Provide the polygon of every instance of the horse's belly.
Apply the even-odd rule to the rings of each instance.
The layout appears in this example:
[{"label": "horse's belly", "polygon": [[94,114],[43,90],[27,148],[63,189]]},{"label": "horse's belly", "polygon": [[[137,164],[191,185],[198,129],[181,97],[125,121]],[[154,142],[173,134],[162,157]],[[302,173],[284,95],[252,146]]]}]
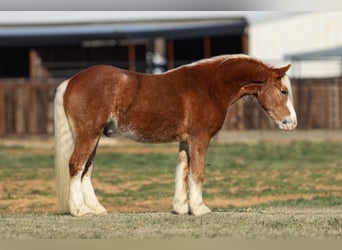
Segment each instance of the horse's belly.
[{"label": "horse's belly", "polygon": [[127,128],[120,128],[118,131],[120,135],[124,136],[126,138],[139,142],[155,143],[162,142],[169,142],[176,141],[177,139],[177,135],[175,134],[176,133],[157,130],[153,131],[153,130],[146,131],[148,130],[143,130]]},{"label": "horse's belly", "polygon": [[181,104],[171,104],[176,102],[169,101],[168,105],[163,102],[152,105],[149,101],[148,103],[144,102],[140,105],[133,105],[125,110],[128,110],[124,112],[118,112],[114,118],[116,126],[116,132],[121,135],[129,139],[140,142],[170,142],[179,140],[179,130],[184,127],[184,116],[181,110]]},{"label": "horse's belly", "polygon": [[157,123],[147,123],[141,124],[143,123],[130,124],[124,125],[126,124],[120,124],[117,128],[116,132],[122,136],[131,140],[139,142],[153,143],[164,142],[170,142],[180,140],[177,131],[177,127],[168,124],[164,124],[162,121]]}]

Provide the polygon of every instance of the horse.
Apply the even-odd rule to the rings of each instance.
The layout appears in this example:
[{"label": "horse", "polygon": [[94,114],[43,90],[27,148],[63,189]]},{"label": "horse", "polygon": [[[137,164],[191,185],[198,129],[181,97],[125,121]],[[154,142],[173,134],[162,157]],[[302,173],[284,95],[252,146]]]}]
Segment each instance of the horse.
[{"label": "horse", "polygon": [[107,212],[97,199],[91,179],[94,158],[101,136],[121,135],[136,142],[151,143],[179,142],[178,163],[176,168],[175,187],[173,202],[173,209],[176,214],[191,214],[197,216],[212,212],[203,202],[202,191],[206,154],[211,139],[221,129],[229,107],[245,95],[255,96],[259,104],[282,130],[293,130],[297,124],[296,114],[292,102],[292,95],[290,82],[286,74],[291,65],[276,67],[265,63],[255,58],[243,55],[223,55],[200,60],[156,75],[133,72],[107,65],[97,65],[83,70],[61,83],[57,89],[54,102],[55,147],[55,164],[57,179],[57,193],[59,201],[59,209],[61,213],[69,213],[74,216],[97,215],[105,215]]}]

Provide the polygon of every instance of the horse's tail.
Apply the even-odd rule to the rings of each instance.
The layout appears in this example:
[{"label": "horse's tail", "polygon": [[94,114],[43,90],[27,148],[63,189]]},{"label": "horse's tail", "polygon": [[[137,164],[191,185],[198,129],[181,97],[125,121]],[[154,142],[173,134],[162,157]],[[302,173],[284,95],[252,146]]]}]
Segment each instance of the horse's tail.
[{"label": "horse's tail", "polygon": [[71,155],[74,149],[74,137],[72,132],[71,125],[69,121],[65,112],[64,105],[64,94],[70,80],[65,80],[58,88],[55,96],[54,105],[54,116],[55,138],[55,165],[57,184],[57,194],[58,198],[59,210],[62,213],[66,213],[70,211],[69,206],[69,193],[70,183],[69,160]]}]

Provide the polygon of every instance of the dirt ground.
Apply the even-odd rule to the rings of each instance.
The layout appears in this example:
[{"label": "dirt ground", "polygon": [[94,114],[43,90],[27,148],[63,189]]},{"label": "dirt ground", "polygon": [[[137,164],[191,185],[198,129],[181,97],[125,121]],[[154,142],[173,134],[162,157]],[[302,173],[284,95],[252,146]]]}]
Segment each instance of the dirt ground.
[{"label": "dirt ground", "polygon": [[[57,212],[57,207],[56,188],[53,180],[5,180],[0,181],[0,214],[9,214],[39,211],[50,212]],[[260,143],[264,142],[285,143],[290,143],[296,141],[325,141],[342,142],[342,131],[330,131],[296,131],[292,132],[270,131],[222,132],[215,137],[213,141],[228,143]],[[11,154],[42,154],[53,153],[53,138],[41,137],[34,137],[32,138],[0,138],[0,146],[10,146],[12,147],[21,146],[17,149],[11,149]],[[121,139],[109,138],[103,138],[100,143],[99,151],[106,152],[140,153],[173,152],[177,153],[177,145],[169,147],[163,147],[141,148],[138,144]],[[248,199],[229,199],[225,200],[217,199],[207,199],[207,206],[217,208],[223,208],[230,205],[237,206],[249,206],[272,201],[294,200],[301,199],[311,199],[317,197],[313,194],[305,194],[299,195],[289,194],[285,195],[255,197]],[[172,211],[172,197],[155,200],[148,200],[141,202],[132,202],[126,205],[122,205],[118,207],[109,207],[104,203],[109,212],[132,212],[155,211]],[[94,186],[109,193],[119,192],[118,187],[103,183],[99,183],[95,178]],[[147,182],[153,183],[154,179],[131,183],[125,183],[123,188],[137,187],[148,184]],[[336,194],[342,193],[342,187],[336,187]],[[174,182],[172,177],[169,182]]]},{"label": "dirt ground", "polygon": [[[6,199],[0,199],[0,214],[11,214],[31,212],[57,212],[57,199],[55,195],[55,185],[53,181],[45,180],[27,180],[23,181],[18,181],[2,182],[1,186],[6,187],[6,192],[16,194]],[[319,197],[314,194],[285,194],[283,195],[271,195],[259,197],[227,199],[205,199],[207,205],[212,208],[218,209],[230,206],[241,207],[247,207],[273,201],[295,200],[302,199],[308,200]],[[165,211],[172,211],[172,197],[164,198],[150,200],[131,202],[117,206],[113,206],[102,202],[108,211],[109,212],[142,212]],[[121,184],[119,188],[118,186],[107,184],[94,181],[94,186],[99,189],[112,194],[120,192],[121,189],[137,189],[142,185],[148,185],[149,183],[153,183],[153,178],[152,180]],[[340,195],[342,191],[342,187],[336,187],[336,196]],[[332,195],[331,191],[328,195]]]},{"label": "dirt ground", "polygon": [[[251,143],[255,144],[264,142],[285,143],[289,143],[299,141],[317,141],[342,142],[342,130],[297,130],[291,131],[269,130],[249,130],[245,131],[223,131],[217,134],[212,140],[212,142],[233,143]],[[18,146],[30,149],[40,149],[53,150],[53,137],[43,136],[32,136],[30,137],[0,137],[0,146]],[[138,145],[140,144],[120,138],[112,138],[102,137],[100,141],[100,147],[130,145]]]}]

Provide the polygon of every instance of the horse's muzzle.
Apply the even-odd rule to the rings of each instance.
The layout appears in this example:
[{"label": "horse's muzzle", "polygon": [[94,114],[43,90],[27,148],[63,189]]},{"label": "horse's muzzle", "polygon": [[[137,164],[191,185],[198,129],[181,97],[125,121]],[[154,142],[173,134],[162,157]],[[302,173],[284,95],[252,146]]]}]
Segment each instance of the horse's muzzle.
[{"label": "horse's muzzle", "polygon": [[277,123],[280,129],[285,130],[293,130],[297,125],[297,121],[296,117],[290,117],[290,116],[285,118],[281,121],[278,121]]}]

